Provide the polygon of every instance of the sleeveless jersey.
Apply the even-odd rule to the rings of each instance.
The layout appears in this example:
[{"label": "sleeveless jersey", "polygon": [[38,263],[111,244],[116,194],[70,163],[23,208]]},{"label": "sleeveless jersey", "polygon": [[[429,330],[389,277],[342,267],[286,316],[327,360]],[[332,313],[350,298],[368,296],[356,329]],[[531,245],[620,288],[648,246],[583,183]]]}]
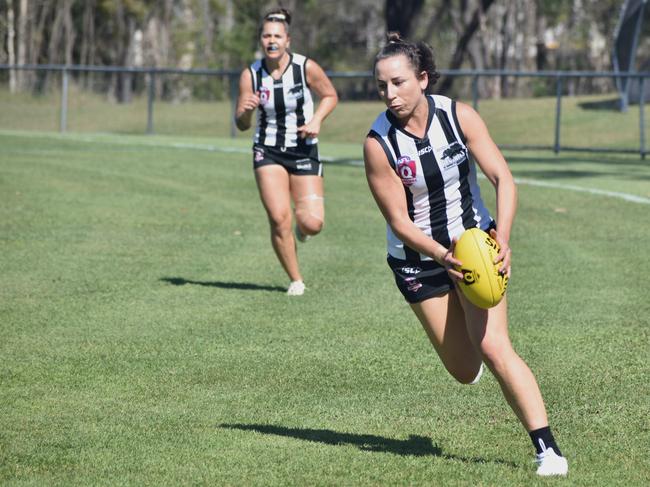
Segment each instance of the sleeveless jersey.
[{"label": "sleeveless jersey", "polygon": [[258,144],[283,148],[294,147],[304,144],[311,145],[318,143],[316,138],[299,139],[297,132],[297,128],[310,121],[313,116],[314,105],[312,96],[307,84],[306,71],[306,57],[298,54],[290,53],[289,63],[279,80],[273,79],[267,70],[263,60],[258,60],[249,67],[252,75],[253,89],[260,97],[260,103],[258,107],[257,124],[254,142]]},{"label": "sleeveless jersey", "polygon": [[[460,236],[466,228],[477,227],[486,231],[493,221],[480,195],[475,164],[465,144],[466,140],[457,119],[455,101],[441,95],[427,95],[429,112],[425,137],[421,139],[400,128],[394,115],[387,110],[376,118],[368,136],[376,139],[382,147],[389,162],[400,178],[404,186],[409,217],[425,234],[447,247],[451,244],[452,238]],[[387,235],[388,253],[395,258],[417,262],[432,259],[404,245],[387,224]]]}]

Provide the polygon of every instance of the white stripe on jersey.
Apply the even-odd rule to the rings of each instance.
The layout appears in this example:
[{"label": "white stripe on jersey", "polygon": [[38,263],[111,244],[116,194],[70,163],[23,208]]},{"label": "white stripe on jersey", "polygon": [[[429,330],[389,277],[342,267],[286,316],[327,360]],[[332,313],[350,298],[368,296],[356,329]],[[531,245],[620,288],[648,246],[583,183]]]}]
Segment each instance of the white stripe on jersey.
[{"label": "white stripe on jersey", "polygon": [[[250,68],[253,79],[253,89],[260,97],[261,101],[258,110],[255,143],[269,146],[294,147],[298,145],[298,137],[297,128],[312,119],[314,108],[313,98],[306,81],[306,57],[299,54],[290,53],[290,62],[279,80],[274,80],[265,68],[263,61],[259,60],[252,64]],[[317,138],[307,138],[304,143],[311,145],[318,142]]]},{"label": "white stripe on jersey", "polygon": [[[453,238],[459,237],[466,228],[479,227],[485,230],[490,226],[492,219],[481,198],[477,178],[476,166],[464,142],[464,137],[456,119],[455,104],[451,99],[438,95],[427,96],[429,104],[429,116],[425,139],[420,139],[399,128],[397,121],[388,111],[381,114],[373,124],[370,135],[380,142],[390,163],[404,184],[410,218],[420,230],[443,245],[449,246]],[[398,259],[413,260],[432,260],[427,256],[420,254],[405,246],[387,224],[387,241],[389,254]]]}]

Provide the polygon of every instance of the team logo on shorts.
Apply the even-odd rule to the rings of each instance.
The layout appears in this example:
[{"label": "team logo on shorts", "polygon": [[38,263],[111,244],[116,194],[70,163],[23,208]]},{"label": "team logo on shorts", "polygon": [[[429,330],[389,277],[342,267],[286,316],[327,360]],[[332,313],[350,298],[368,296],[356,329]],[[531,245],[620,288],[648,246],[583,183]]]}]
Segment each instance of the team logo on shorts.
[{"label": "team logo on shorts", "polygon": [[407,277],[409,278],[405,278],[405,282],[407,285],[407,289],[412,292],[415,292],[419,290],[422,286],[422,285],[416,278],[412,277]]},{"label": "team logo on shorts", "polygon": [[255,162],[259,162],[263,160],[265,156],[264,151],[264,150],[260,148],[256,148],[255,150],[254,148],[254,158]]},{"label": "team logo on shorts", "polygon": [[397,160],[396,167],[397,172],[402,181],[405,186],[409,186],[413,185],[416,181],[416,163],[410,157],[406,156],[402,156]]},{"label": "team logo on shorts", "polygon": [[268,102],[270,98],[270,91],[267,87],[261,86],[258,91],[258,95],[260,99],[260,104],[265,106]]}]

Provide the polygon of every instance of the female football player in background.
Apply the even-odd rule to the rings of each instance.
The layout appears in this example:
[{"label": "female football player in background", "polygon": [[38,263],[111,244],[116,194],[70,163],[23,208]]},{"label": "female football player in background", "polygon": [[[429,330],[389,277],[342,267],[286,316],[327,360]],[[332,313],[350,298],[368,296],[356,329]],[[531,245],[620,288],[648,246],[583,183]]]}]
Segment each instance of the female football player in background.
[{"label": "female football player in background", "polygon": [[[291,13],[283,8],[273,8],[263,18],[259,32],[263,57],[241,72],[236,113],[236,125],[241,130],[246,130],[252,125],[252,114],[257,109],[257,124],[253,148],[253,164],[259,193],[269,220],[272,246],[280,262],[290,279],[287,295],[303,295],[305,288],[297,259],[296,244],[292,230],[292,200],[295,213],[295,233],[298,240],[303,241],[321,231],[324,221],[324,194],[322,165],[318,157],[317,138],[323,121],[335,107],[338,101],[337,93],[323,69],[313,60],[289,51]],[[321,99],[315,112],[312,91]]]},{"label": "female football player in background", "polygon": [[[502,273],[509,277],[511,270],[510,235],[516,208],[516,188],[507,163],[491,138],[483,121],[471,107],[442,96],[429,94],[438,77],[431,49],[423,43],[414,44],[401,40],[397,34],[389,34],[389,42],[375,57],[374,73],[379,94],[388,109],[376,119],[364,144],[364,155],[367,181],[377,204],[387,222],[388,260],[398,287],[419,319],[448,372],[462,384],[475,384],[480,379],[484,362],[497,379],[507,401],[529,434],[537,451],[538,475],[565,475],[569,469],[549,429],[544,402],[535,378],[529,368],[513,349],[508,335],[506,298],[489,310],[479,308],[469,302],[454,283],[463,276],[452,267],[461,263],[453,257],[454,243],[466,228],[478,227],[490,233],[501,247],[497,259]],[[496,223],[491,216],[481,199],[473,158],[496,190]]]}]

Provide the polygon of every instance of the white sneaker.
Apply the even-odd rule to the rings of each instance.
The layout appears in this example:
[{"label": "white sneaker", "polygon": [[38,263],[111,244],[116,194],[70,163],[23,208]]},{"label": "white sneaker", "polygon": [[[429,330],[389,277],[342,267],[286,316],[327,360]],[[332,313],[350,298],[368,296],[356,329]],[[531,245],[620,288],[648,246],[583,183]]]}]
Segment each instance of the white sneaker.
[{"label": "white sneaker", "polygon": [[299,296],[304,294],[306,287],[303,281],[299,280],[295,281],[292,281],[289,286],[287,290],[287,295],[292,296]]},{"label": "white sneaker", "polygon": [[296,224],[294,231],[296,238],[296,239],[302,243],[306,242],[310,237],[309,235],[303,234],[298,225]]},{"label": "white sneaker", "polygon": [[568,464],[566,458],[563,457],[556,454],[553,448],[548,448],[541,453],[536,455],[536,462],[538,466],[536,473],[541,476],[567,475],[568,469]]}]

